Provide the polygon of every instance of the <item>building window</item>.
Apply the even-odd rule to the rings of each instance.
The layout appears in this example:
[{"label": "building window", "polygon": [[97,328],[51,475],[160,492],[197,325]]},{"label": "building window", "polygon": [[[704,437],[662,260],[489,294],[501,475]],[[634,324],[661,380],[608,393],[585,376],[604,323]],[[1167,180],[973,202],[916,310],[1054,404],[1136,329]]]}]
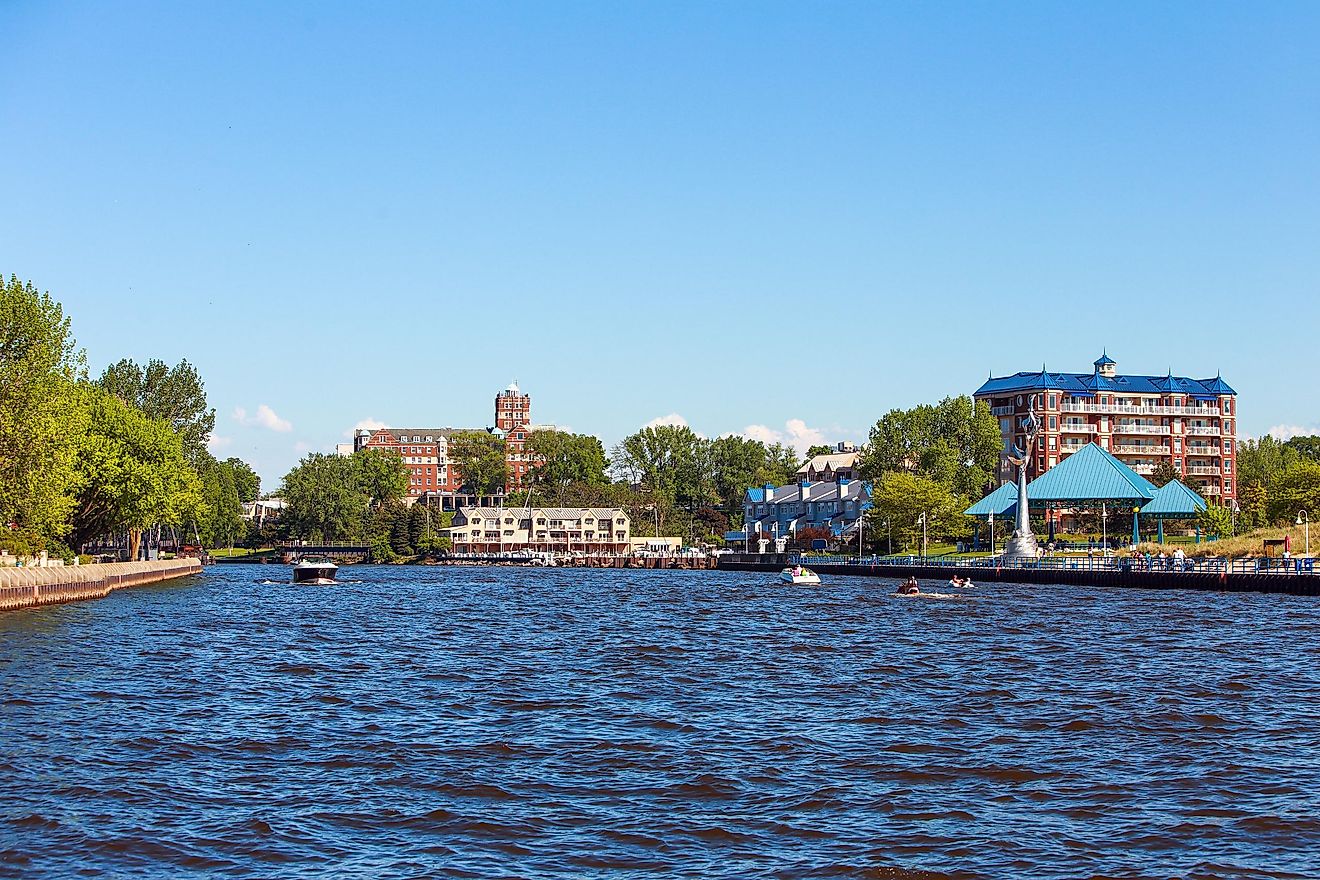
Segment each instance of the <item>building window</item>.
[{"label": "building window", "polygon": [[1048,396],[1048,409],[1056,409],[1056,395],[1052,394]]},{"label": "building window", "polygon": [[1057,416],[1051,415],[1049,418],[1049,426],[1050,430],[1057,430]]}]

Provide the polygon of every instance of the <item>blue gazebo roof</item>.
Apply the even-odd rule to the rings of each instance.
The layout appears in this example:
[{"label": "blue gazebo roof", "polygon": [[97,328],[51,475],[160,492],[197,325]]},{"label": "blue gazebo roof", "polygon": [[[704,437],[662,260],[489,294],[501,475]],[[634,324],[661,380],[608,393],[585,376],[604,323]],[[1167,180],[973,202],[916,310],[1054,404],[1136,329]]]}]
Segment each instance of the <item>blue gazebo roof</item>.
[{"label": "blue gazebo roof", "polygon": [[1033,502],[1097,502],[1108,501],[1141,502],[1152,500],[1157,489],[1152,484],[1098,445],[1091,443],[1066,458],[1030,483],[1027,488],[1029,500]]},{"label": "blue gazebo roof", "polygon": [[965,511],[966,515],[979,517],[1016,515],[1017,487],[1013,483],[1005,482],[998,488],[974,504]]},{"label": "blue gazebo roof", "polygon": [[1170,518],[1191,517],[1207,508],[1207,502],[1193,490],[1176,479],[1157,489],[1152,500],[1143,506],[1140,511],[1143,516],[1153,516]]}]

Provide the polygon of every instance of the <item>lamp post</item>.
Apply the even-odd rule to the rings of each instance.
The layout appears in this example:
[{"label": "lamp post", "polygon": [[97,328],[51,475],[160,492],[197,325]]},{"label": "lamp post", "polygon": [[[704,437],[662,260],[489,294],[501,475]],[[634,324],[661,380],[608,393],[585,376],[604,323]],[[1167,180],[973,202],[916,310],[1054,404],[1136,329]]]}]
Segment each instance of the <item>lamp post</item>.
[{"label": "lamp post", "polygon": [[988,515],[989,533],[989,553],[992,558],[995,554],[994,517],[994,512],[990,511]]},{"label": "lamp post", "polygon": [[920,517],[920,523],[922,527],[922,549],[921,556],[924,563],[927,556],[927,516],[926,512],[923,512]]},{"label": "lamp post", "polygon": [[1299,511],[1296,521],[1296,525],[1304,525],[1305,529],[1304,533],[1305,551],[1306,556],[1310,557],[1309,536],[1309,513],[1304,509]]}]

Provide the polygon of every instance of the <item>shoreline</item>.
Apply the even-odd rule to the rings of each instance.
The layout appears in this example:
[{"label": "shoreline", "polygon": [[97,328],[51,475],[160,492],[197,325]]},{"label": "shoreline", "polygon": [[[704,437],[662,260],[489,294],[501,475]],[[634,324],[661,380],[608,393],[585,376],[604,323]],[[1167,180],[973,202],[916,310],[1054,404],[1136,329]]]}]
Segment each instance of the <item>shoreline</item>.
[{"label": "shoreline", "polygon": [[46,568],[17,567],[0,569],[0,611],[18,610],[52,604],[103,598],[116,589],[157,583],[168,580],[202,574],[202,562],[194,557],[181,559],[95,564]]},{"label": "shoreline", "polygon": [[[980,565],[864,564],[836,564],[807,561],[807,565],[814,571],[823,575],[903,579],[910,577],[927,580],[947,580],[955,575],[979,582],[994,582],[1162,590],[1189,590],[1223,592],[1252,592],[1309,596],[1320,595],[1320,575],[1301,574],[1195,571],[1189,572],[1107,569],[1061,569]],[[719,571],[778,572],[788,563],[784,561],[764,562],[722,561]]]}]

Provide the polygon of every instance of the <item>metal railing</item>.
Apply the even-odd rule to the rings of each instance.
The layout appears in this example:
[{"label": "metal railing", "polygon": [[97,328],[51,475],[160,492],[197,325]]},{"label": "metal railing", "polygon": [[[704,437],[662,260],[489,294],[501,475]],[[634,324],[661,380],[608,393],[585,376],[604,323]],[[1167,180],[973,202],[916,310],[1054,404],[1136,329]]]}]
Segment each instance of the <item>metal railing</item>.
[{"label": "metal railing", "polygon": [[1060,410],[1064,412],[1098,413],[1103,414],[1163,415],[1189,416],[1207,418],[1218,418],[1221,414],[1219,407],[1197,407],[1156,405],[1150,406],[1114,404],[1079,403],[1066,401],[1061,403]]},{"label": "metal railing", "polygon": [[1172,557],[1147,559],[1143,556],[1049,556],[1034,559],[995,557],[959,558],[905,555],[850,557],[804,554],[788,554],[788,562],[806,565],[832,565],[866,567],[879,566],[917,566],[953,569],[979,568],[988,569],[1127,572],[1148,571],[1174,573],[1314,575],[1320,574],[1314,558],[1283,558],[1256,557],[1229,559],[1221,557],[1176,559]]}]

